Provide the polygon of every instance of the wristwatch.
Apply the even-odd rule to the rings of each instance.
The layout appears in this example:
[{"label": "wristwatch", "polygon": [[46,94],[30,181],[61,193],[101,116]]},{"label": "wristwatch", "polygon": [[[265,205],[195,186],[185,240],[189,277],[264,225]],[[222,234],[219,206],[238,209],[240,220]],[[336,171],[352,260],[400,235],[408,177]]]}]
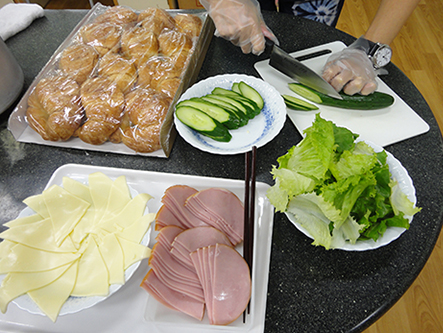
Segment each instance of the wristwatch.
[{"label": "wristwatch", "polygon": [[387,65],[390,61],[392,56],[392,50],[389,46],[389,45],[378,43],[374,43],[370,41],[369,40],[369,44],[373,44],[371,48],[368,53],[369,59],[372,61],[374,68],[378,69],[383,67]]},{"label": "wristwatch", "polygon": [[375,43],[361,36],[360,38],[356,40],[353,44],[350,45],[350,48],[356,48],[361,49],[366,52],[373,65],[376,70],[385,66],[390,62],[392,55],[392,50],[388,45],[380,43]]}]

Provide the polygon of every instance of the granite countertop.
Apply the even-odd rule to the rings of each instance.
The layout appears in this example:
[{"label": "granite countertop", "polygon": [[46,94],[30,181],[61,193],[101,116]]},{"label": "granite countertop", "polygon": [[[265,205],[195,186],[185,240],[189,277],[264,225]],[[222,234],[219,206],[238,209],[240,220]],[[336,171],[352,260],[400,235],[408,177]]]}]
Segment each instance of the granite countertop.
[{"label": "granite countertop", "polygon": [[[390,74],[382,79],[431,126],[429,132],[386,147],[407,169],[415,185],[418,204],[423,209],[414,219],[410,229],[394,242],[376,250],[362,252],[328,251],[311,245],[311,240],[298,231],[283,214],[275,214],[265,322],[265,332],[360,332],[380,317],[400,298],[421,271],[434,246],[442,226],[443,200],[443,148],[439,128],[425,100],[406,76],[392,64],[387,66]],[[41,192],[55,170],[64,164],[72,163],[225,178],[242,179],[244,172],[244,155],[223,156],[206,153],[192,147],[178,135],[169,158],[134,156],[62,148],[16,142],[7,129],[7,121],[12,108],[0,115],[0,190],[1,224],[15,218],[25,206],[21,201],[27,197]],[[26,89],[49,58],[87,11],[46,11],[44,18],[38,19],[26,30],[7,40],[7,44],[23,69]],[[291,52],[337,40],[350,44],[354,38],[335,29],[310,21],[284,14],[264,12],[264,18],[271,30],[279,37],[282,48]],[[197,80],[224,73],[242,73],[258,77],[253,64],[270,56],[265,53],[258,57],[241,53],[240,49],[220,38],[213,37]],[[288,118],[283,129],[273,141],[258,149],[257,180],[272,185],[271,166],[276,164],[276,159],[301,140],[301,136]]]}]

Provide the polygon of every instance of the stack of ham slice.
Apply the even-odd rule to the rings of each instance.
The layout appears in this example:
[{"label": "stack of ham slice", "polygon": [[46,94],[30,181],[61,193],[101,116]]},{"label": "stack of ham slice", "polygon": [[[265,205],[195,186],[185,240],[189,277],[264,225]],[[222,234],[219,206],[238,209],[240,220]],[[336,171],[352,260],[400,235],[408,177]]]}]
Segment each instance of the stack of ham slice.
[{"label": "stack of ham slice", "polygon": [[242,314],[246,307],[249,301],[251,293],[251,284],[249,268],[245,261],[236,250],[231,247],[221,244],[218,244],[207,247],[200,248],[191,254],[191,258],[204,289],[205,301],[210,324],[217,325],[226,325],[232,322]]},{"label": "stack of ham slice", "polygon": [[163,204],[156,216],[156,231],[168,225],[174,225],[186,229],[201,226],[211,226],[221,231],[226,234],[233,245],[240,243],[243,239],[243,230],[244,208],[242,203],[236,195],[230,191],[220,188],[211,188],[200,191],[188,186],[182,185],[176,185],[167,189],[162,199]]},{"label": "stack of ham slice", "polygon": [[232,245],[241,242],[243,235],[243,204],[232,192],[217,188],[198,191],[188,186],[178,185],[167,189],[162,199],[163,206],[157,214],[156,228],[159,232],[149,260],[150,270],[143,280],[141,286],[159,302],[172,309],[180,311],[200,320],[204,317],[205,308],[211,325],[224,325],[231,323],[240,316],[248,304],[251,293],[251,283],[249,267],[245,261]]}]

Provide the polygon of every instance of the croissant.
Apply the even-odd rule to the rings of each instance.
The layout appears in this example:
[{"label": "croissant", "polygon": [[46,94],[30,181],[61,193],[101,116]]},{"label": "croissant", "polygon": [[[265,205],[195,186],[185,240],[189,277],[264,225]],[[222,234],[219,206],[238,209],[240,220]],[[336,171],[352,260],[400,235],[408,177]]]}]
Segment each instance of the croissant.
[{"label": "croissant", "polygon": [[119,127],[125,103],[123,92],[118,88],[116,84],[104,77],[96,77],[87,80],[81,87],[81,101],[85,110],[86,120],[84,124],[76,131],[76,135],[83,141],[90,144],[97,145],[106,142],[109,138]]},{"label": "croissant", "polygon": [[60,58],[59,63],[59,67],[62,72],[76,81],[80,85],[92,74],[95,67],[99,59],[99,55],[95,49],[91,46],[84,44],[74,44],[64,50]]},{"label": "croissant", "polygon": [[107,78],[112,81],[116,83],[119,88],[125,93],[129,91],[136,81],[137,79],[137,71],[135,66],[132,61],[128,60],[117,54],[110,52],[103,56],[100,60],[98,71],[99,75]]},{"label": "croissant", "polygon": [[126,112],[131,125],[123,131],[122,142],[127,146],[137,152],[146,153],[161,149],[160,138],[160,129],[167,112],[170,105],[170,99],[165,96],[156,94],[149,90],[145,89],[137,88],[126,95]]},{"label": "croissant", "polygon": [[139,68],[138,73],[138,79],[137,84],[139,87],[157,89],[161,81],[166,79],[179,78],[182,74],[182,70],[176,67],[174,63],[170,61],[170,59],[166,57],[153,57],[145,64]]},{"label": "croissant", "polygon": [[122,36],[121,45],[122,51],[126,58],[134,60],[137,67],[144,63],[150,58],[158,54],[159,48],[159,44],[157,38],[154,33],[140,26],[133,27],[134,28],[124,32]]},{"label": "croissant", "polygon": [[165,29],[171,30],[175,28],[175,20],[166,10],[158,8],[148,8],[140,13],[138,19],[138,23],[146,29],[151,31],[157,36]]},{"label": "croissant", "polygon": [[32,128],[45,140],[56,141],[66,141],[71,137],[80,125],[84,116],[84,113],[80,103],[80,88],[76,81],[66,76],[53,76],[41,80],[36,86],[28,98],[28,107],[26,113],[28,124]]},{"label": "croissant", "polygon": [[162,33],[158,38],[160,48],[160,52],[164,55],[170,58],[177,68],[183,69],[185,68],[192,49],[193,45],[192,39],[187,35],[174,30],[169,30]]},{"label": "croissant", "polygon": [[102,56],[111,50],[118,51],[120,45],[120,41],[122,32],[122,28],[116,25],[111,24],[107,23],[92,23],[82,27],[79,32],[79,35],[83,43],[87,44],[95,48],[101,57]]},{"label": "croissant", "polygon": [[178,14],[174,17],[175,21],[176,28],[179,32],[184,33],[192,38],[197,37],[199,36],[202,28],[202,21],[198,16],[187,14]]},{"label": "croissant", "polygon": [[97,17],[95,21],[97,23],[108,23],[116,25],[123,27],[137,22],[138,15],[131,9],[120,6],[113,6],[108,8],[105,12]]}]

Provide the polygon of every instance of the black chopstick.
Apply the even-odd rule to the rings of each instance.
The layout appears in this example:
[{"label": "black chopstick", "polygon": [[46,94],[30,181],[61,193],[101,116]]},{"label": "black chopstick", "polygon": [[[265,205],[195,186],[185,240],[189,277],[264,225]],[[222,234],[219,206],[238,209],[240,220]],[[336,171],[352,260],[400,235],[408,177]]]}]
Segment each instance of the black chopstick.
[{"label": "black chopstick", "polygon": [[[256,162],[257,148],[254,146],[251,151],[245,152],[245,187],[244,210],[244,233],[243,256],[249,267],[252,281],[253,248],[254,230],[255,199],[256,181]],[[250,313],[250,301],[247,308],[247,312]],[[243,322],[245,322],[246,310],[243,314]]]}]

